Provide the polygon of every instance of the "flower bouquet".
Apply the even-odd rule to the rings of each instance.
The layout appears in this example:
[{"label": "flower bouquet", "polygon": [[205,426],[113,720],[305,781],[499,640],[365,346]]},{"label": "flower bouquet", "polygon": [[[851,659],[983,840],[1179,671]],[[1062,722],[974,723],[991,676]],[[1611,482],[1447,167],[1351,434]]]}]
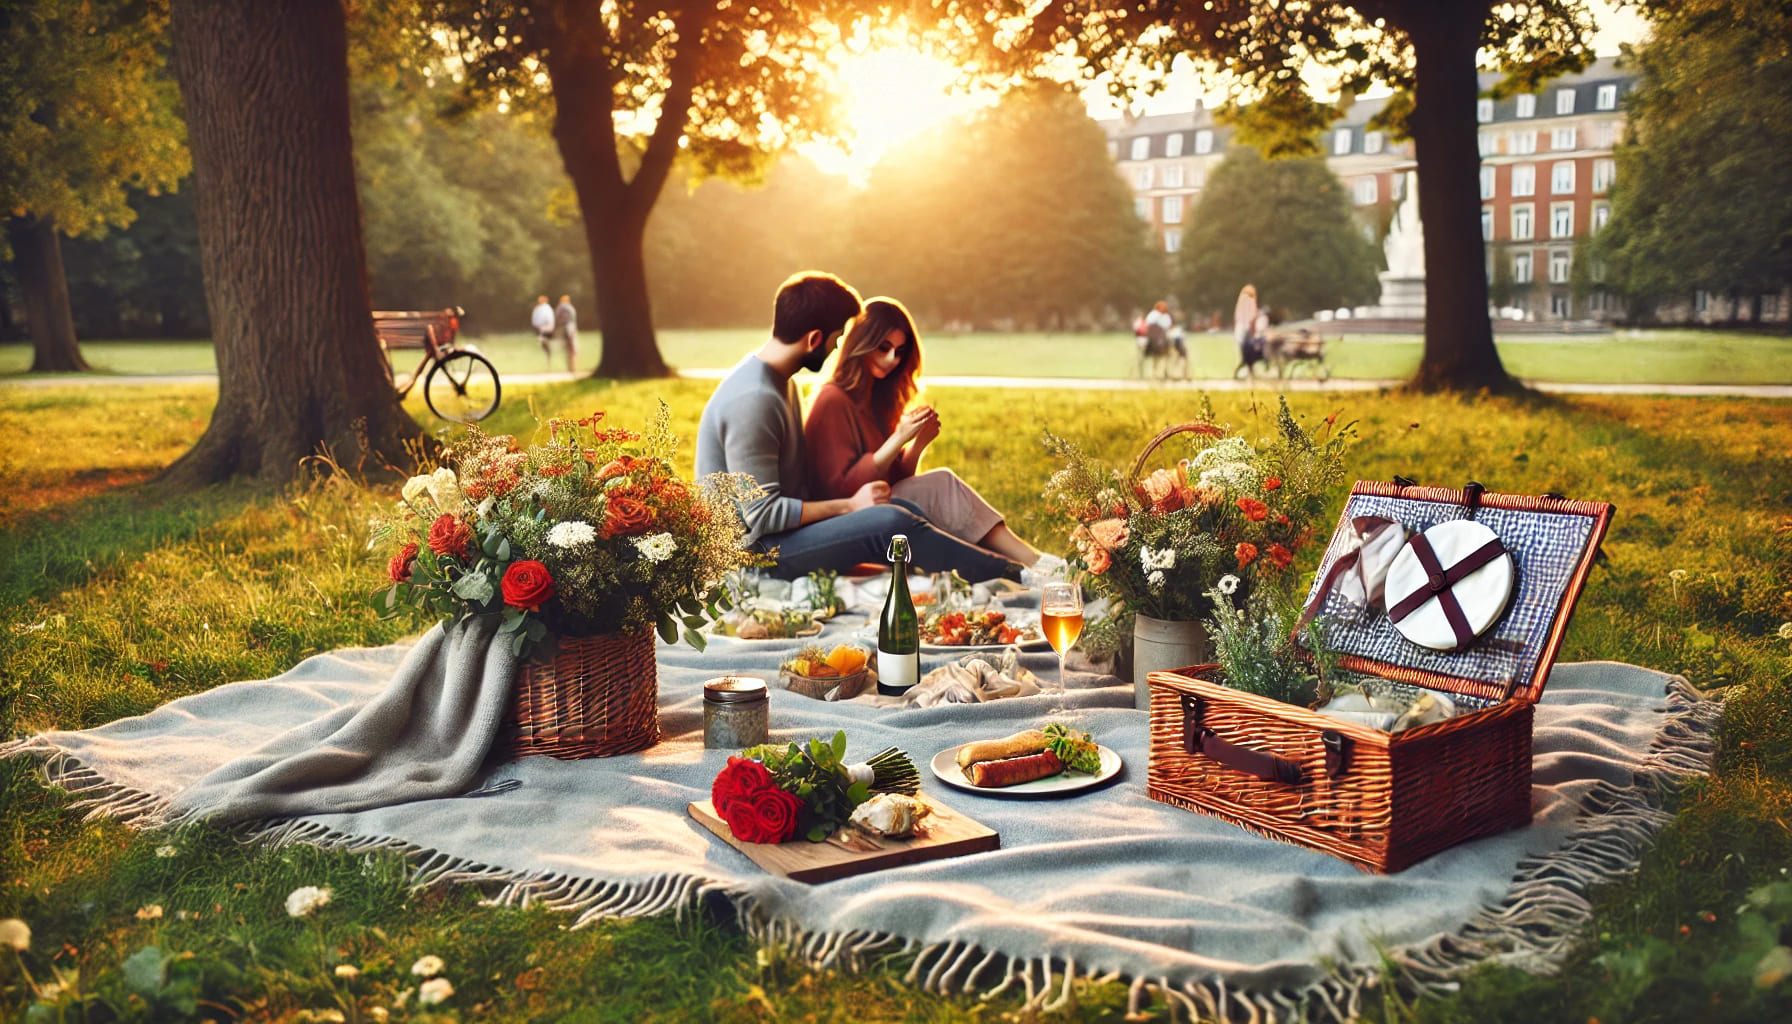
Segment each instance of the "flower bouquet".
[{"label": "flower bouquet", "polygon": [[1295,420],[1284,400],[1279,407],[1276,435],[1255,445],[1214,425],[1211,407],[1205,403],[1186,455],[1170,468],[1158,469],[1143,478],[1104,465],[1071,442],[1047,433],[1046,446],[1064,462],[1045,489],[1047,503],[1073,517],[1074,562],[1090,572],[1092,587],[1126,609],[1155,619],[1185,622],[1206,618],[1215,611],[1209,591],[1222,575],[1235,574],[1246,592],[1263,577],[1282,578],[1298,552],[1313,540],[1325,503],[1325,492],[1344,480],[1342,455],[1352,432],[1349,426],[1333,433],[1333,418],[1327,417],[1323,438],[1314,438]]},{"label": "flower bouquet", "polygon": [[845,732],[837,732],[830,742],[816,737],[803,746],[759,745],[745,750],[731,758],[712,783],[712,804],[735,838],[749,843],[781,843],[800,835],[812,842],[826,841],[878,792],[912,797],[920,789],[919,772],[905,753],[892,747],[878,753],[863,764],[849,766],[843,763],[846,746]]},{"label": "flower bouquet", "polygon": [[376,605],[389,615],[410,611],[447,622],[475,614],[501,613],[500,637],[520,656],[551,638],[637,633],[654,626],[668,643],[680,637],[699,650],[705,645],[700,629],[729,607],[720,581],[750,557],[740,547],[742,528],[735,503],[758,490],[742,478],[714,476],[693,487],[678,478],[671,463],[677,444],[669,428],[669,410],[662,404],[646,435],[601,426],[602,411],[579,421],[549,420],[546,443],[522,447],[514,437],[487,435],[475,428],[448,449],[441,467],[408,479],[392,512],[373,521],[372,544],[397,547],[388,564],[389,586],[375,594]]}]

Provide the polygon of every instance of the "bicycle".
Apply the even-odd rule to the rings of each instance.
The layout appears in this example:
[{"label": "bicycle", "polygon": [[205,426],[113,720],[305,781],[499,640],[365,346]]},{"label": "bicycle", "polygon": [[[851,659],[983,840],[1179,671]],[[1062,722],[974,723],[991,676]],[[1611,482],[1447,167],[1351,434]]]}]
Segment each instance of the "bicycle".
[{"label": "bicycle", "polygon": [[[488,359],[471,347],[459,347],[456,342],[462,310],[458,307],[435,311],[376,311],[372,314],[376,332],[386,356],[398,397],[403,400],[420,379],[424,381],[423,398],[432,412],[442,419],[462,423],[479,422],[497,409],[501,395],[501,384],[497,372]],[[391,368],[391,350],[422,348],[423,358],[401,387]]]}]

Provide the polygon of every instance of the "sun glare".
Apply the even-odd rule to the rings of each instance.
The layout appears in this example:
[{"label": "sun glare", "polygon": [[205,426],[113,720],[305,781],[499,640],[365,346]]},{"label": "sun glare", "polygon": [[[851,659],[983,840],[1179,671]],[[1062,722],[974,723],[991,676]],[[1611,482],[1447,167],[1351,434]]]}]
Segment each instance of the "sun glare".
[{"label": "sun glare", "polygon": [[956,70],[942,60],[907,49],[881,49],[846,57],[837,65],[850,137],[842,143],[807,147],[802,151],[823,170],[861,179],[885,152],[934,125],[993,102],[994,95],[952,91]]}]

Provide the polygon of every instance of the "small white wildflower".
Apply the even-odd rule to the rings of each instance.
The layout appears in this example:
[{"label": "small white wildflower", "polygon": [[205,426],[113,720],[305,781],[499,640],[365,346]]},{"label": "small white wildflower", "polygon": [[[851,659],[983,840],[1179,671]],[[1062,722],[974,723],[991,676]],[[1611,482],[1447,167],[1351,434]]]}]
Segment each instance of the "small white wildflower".
[{"label": "small white wildflower", "polygon": [[425,955],[417,960],[411,967],[412,974],[427,978],[433,977],[441,973],[445,967],[445,963],[440,957],[433,955]]},{"label": "small white wildflower", "polygon": [[1147,578],[1148,583],[1152,588],[1161,590],[1164,586],[1166,582],[1166,576],[1164,572],[1160,570],[1155,570],[1148,573]]},{"label": "small white wildflower", "polygon": [[178,856],[179,852],[178,848],[172,845],[164,845],[156,847],[155,853],[156,858],[169,859]]},{"label": "small white wildflower", "polygon": [[677,544],[670,533],[660,533],[637,538],[632,542],[643,558],[654,563],[662,562],[671,557],[677,549]]},{"label": "small white wildflower", "polygon": [[1687,570],[1683,569],[1674,569],[1668,574],[1671,580],[1678,582],[1686,579],[1689,574]]},{"label": "small white wildflower", "polygon": [[350,964],[339,964],[334,969],[334,974],[338,977],[351,980],[359,976],[360,972],[359,968]]},{"label": "small white wildflower", "polygon": [[338,1009],[332,1008],[312,1011],[312,1019],[325,1024],[346,1024],[346,1018],[342,1011]]},{"label": "small white wildflower", "polygon": [[1792,622],[1785,622],[1778,627],[1777,636],[1781,639],[1792,640]]},{"label": "small white wildflower", "polygon": [[393,1009],[403,1009],[416,990],[412,988],[406,988],[398,993],[393,1000]]},{"label": "small white wildflower", "polygon": [[30,946],[31,931],[27,923],[15,918],[0,920],[0,947],[10,948],[19,952],[26,951]]},{"label": "small white wildflower", "polygon": [[379,1024],[388,1020],[390,1015],[388,1010],[383,1007],[375,1006],[369,1008],[367,1012],[369,1019]]},{"label": "small white wildflower", "polygon": [[1220,593],[1224,595],[1232,595],[1237,591],[1240,581],[1237,576],[1230,574],[1226,574],[1220,578],[1216,586]]},{"label": "small white wildflower", "polygon": [[135,917],[140,920],[154,920],[161,919],[164,915],[164,911],[162,905],[145,905],[136,912]]},{"label": "small white wildflower", "polygon": [[440,977],[434,977],[422,983],[418,992],[418,998],[419,1004],[425,1006],[438,1004],[446,1000],[454,994],[454,989],[448,979]]},{"label": "small white wildflower", "polygon": [[305,886],[294,890],[286,899],[285,907],[290,917],[305,917],[317,909],[328,904],[331,899],[331,891],[327,888]]},{"label": "small white wildflower", "polygon": [[428,478],[427,489],[432,500],[441,511],[448,512],[457,511],[463,503],[463,496],[453,469],[443,467],[434,471]]},{"label": "small white wildflower", "polygon": [[1141,567],[1148,572],[1155,570],[1166,570],[1174,568],[1176,563],[1176,552],[1173,548],[1157,549],[1141,546],[1140,553]]},{"label": "small white wildflower", "polygon": [[547,540],[551,546],[564,549],[594,542],[596,538],[596,530],[590,523],[575,520],[557,523],[548,531]]},{"label": "small white wildflower", "polygon": [[401,489],[401,496],[407,504],[417,504],[430,495],[431,476],[425,474],[410,477]]}]

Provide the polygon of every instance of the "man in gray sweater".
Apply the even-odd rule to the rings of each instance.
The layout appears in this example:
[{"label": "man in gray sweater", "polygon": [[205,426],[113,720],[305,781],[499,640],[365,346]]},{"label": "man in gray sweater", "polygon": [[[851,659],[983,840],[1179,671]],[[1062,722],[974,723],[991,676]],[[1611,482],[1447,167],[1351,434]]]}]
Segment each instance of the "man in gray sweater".
[{"label": "man in gray sweater", "polygon": [[818,372],[861,307],[859,294],[831,274],[808,272],[792,276],[777,291],[772,336],[724,377],[704,408],[697,433],[696,471],[699,476],[719,472],[748,474],[762,487],[763,497],[740,505],[750,547],[777,554],[776,576],[794,578],[821,569],[844,571],[864,562],[885,562],[891,536],[907,534],[915,567],[927,572],[955,570],[973,583],[1003,576],[1018,579],[1020,566],[997,554],[936,529],[914,504],[891,499],[887,482],[870,481],[847,499],[806,501],[804,440],[800,400],[792,379],[799,369]]}]

